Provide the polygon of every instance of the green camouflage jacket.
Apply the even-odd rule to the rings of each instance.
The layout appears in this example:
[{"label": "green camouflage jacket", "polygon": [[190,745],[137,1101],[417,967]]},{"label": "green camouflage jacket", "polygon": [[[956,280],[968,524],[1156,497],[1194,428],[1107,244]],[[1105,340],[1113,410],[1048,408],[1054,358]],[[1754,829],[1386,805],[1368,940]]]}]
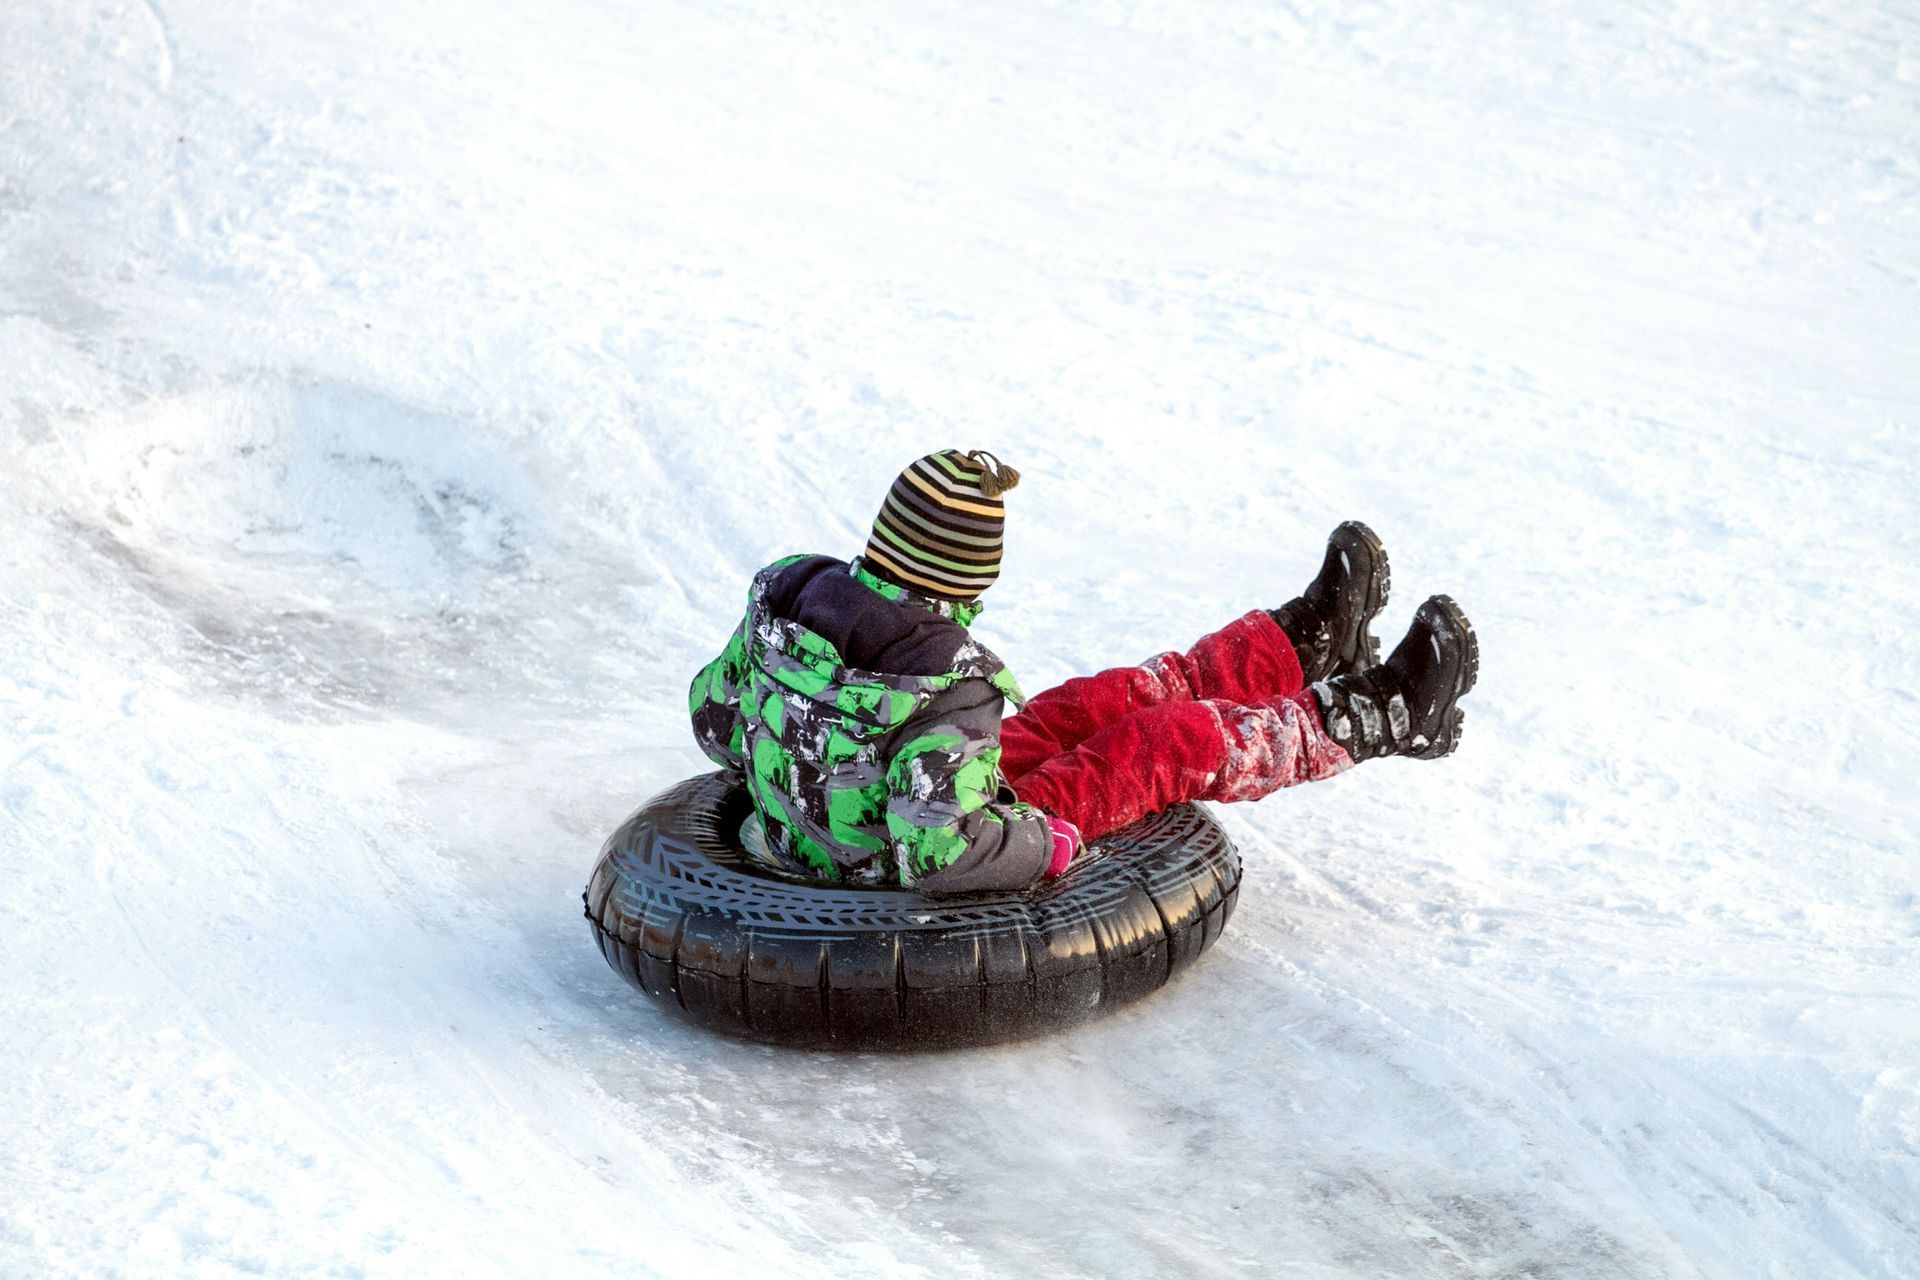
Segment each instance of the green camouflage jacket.
[{"label": "green camouflage jacket", "polygon": [[1051,838],[1044,813],[1016,801],[1000,774],[999,726],[1005,703],[1022,704],[1022,694],[1001,661],[967,634],[979,602],[959,604],[922,597],[854,565],[825,556],[794,556],[766,567],[752,581],[744,618],[725,648],[692,682],[690,708],[696,738],[712,761],[740,772],[763,828],[764,857],[787,871],[835,883],[905,886],[930,894],[1019,889],[1035,883],[1050,860]]}]

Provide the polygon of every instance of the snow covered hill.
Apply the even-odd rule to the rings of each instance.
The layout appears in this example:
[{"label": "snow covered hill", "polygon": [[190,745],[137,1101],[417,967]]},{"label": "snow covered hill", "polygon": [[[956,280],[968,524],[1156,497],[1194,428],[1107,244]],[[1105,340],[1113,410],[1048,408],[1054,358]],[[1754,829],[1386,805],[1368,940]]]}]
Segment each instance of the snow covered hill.
[{"label": "snow covered hill", "polygon": [[[52,0],[0,6],[0,1274],[11,1276],[1914,1276],[1920,1252],[1920,18],[1892,4],[1562,0],[1539,6],[1163,0],[932,3]],[[1006,571],[978,628],[1031,687],[1170,646],[1304,583],[1334,522],[1366,518],[1394,554],[1390,641],[1429,591],[1451,591],[1477,621],[1485,656],[1461,754],[1437,766],[1390,762],[1223,814],[1249,869],[1234,927],[1194,974],[1146,1004],[1051,1041],[929,1058],[795,1055],[711,1040],[658,1017],[591,948],[578,894],[602,834],[647,794],[703,766],[683,719],[685,682],[733,624],[749,572],[778,553],[853,550],[896,468],[942,444],[991,448],[1020,468]]]}]

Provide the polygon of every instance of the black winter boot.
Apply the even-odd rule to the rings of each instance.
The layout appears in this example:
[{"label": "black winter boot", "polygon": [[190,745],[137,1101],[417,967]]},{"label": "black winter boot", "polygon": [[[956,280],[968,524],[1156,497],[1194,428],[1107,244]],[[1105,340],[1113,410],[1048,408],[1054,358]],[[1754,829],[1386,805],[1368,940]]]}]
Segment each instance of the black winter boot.
[{"label": "black winter boot", "polygon": [[1459,606],[1449,596],[1432,596],[1418,609],[1411,629],[1384,664],[1362,673],[1341,675],[1313,686],[1329,736],[1357,762],[1388,755],[1437,760],[1456,748],[1464,717],[1456,702],[1474,686],[1478,671],[1478,645],[1472,626]]},{"label": "black winter boot", "polygon": [[1301,596],[1270,612],[1294,646],[1307,684],[1371,668],[1379,662],[1379,642],[1370,634],[1369,625],[1388,600],[1391,572],[1384,546],[1370,528],[1359,521],[1346,521],[1331,533],[1321,571]]}]

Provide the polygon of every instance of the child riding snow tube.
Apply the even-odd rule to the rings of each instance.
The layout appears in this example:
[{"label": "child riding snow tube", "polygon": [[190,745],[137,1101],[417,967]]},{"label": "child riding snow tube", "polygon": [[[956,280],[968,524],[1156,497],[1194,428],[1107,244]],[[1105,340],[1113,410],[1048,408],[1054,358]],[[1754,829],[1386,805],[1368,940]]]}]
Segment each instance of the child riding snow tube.
[{"label": "child riding snow tube", "polygon": [[[1139,996],[1219,934],[1240,878],[1237,857],[1195,801],[1249,801],[1384,757],[1436,760],[1456,749],[1464,719],[1457,704],[1478,678],[1478,643],[1462,609],[1445,595],[1422,603],[1405,638],[1383,662],[1370,628],[1386,602],[1391,578],[1385,548],[1367,525],[1348,520],[1332,532],[1318,576],[1278,609],[1255,608],[1182,650],[1070,680],[1027,701],[1007,667],[970,632],[1000,568],[1006,494],[1020,476],[988,453],[945,450],[916,460],[893,482],[860,557],[787,556],[754,576],[743,617],[719,655],[694,677],[688,702],[695,739],[722,774],[657,798],[609,842],[587,901],[606,958],[639,987],[699,1021],[753,1034],[841,1043],[961,1042],[1015,1035]],[[741,852],[740,821],[751,814],[753,866]],[[853,937],[820,933],[844,922]]]}]

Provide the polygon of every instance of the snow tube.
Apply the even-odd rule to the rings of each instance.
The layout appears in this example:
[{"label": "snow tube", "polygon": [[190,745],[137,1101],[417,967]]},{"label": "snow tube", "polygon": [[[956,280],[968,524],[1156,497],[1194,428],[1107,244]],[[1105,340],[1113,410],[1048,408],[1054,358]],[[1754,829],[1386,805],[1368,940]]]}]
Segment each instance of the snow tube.
[{"label": "snow tube", "polygon": [[708,1029],[764,1041],[809,1047],[922,1048],[988,1043],[1056,1029],[1145,997],[1192,964],[1226,926],[1236,901],[1242,864],[1229,838],[1205,810],[1182,804],[1098,840],[1069,873],[1030,892],[935,900],[902,890],[835,888],[783,878],[747,860],[739,841],[740,824],[752,812],[746,791],[721,772],[696,777],[659,794],[624,822],[606,842],[585,894],[587,918],[603,956],[626,980],[674,1014]]}]

